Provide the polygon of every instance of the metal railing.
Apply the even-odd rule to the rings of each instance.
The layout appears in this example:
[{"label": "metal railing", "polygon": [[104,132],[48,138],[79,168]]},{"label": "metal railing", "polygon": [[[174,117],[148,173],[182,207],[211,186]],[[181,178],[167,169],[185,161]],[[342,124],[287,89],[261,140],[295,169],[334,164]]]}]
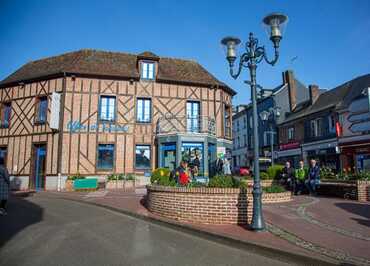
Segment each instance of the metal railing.
[{"label": "metal railing", "polygon": [[165,116],[158,119],[156,133],[159,134],[185,133],[205,133],[211,135],[216,135],[216,122],[214,118],[206,116],[177,116],[170,114],[166,114]]}]

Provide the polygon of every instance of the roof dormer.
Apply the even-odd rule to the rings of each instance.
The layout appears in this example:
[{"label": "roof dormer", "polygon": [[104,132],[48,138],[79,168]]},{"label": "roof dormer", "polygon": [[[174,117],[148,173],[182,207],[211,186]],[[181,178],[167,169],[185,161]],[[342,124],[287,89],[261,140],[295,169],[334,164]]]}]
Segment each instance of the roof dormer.
[{"label": "roof dormer", "polygon": [[158,73],[157,68],[158,70],[158,62],[160,58],[152,52],[146,51],[137,56],[138,70],[139,68],[140,75],[140,79],[149,81],[157,79],[156,78],[156,74]]}]

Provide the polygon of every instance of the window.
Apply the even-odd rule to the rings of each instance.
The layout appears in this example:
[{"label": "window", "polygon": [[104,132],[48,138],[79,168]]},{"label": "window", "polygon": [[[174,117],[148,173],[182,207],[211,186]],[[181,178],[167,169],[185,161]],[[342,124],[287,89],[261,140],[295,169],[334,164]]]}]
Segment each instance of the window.
[{"label": "window", "polygon": [[113,96],[101,96],[100,99],[100,103],[99,116],[100,120],[109,121],[114,121],[115,119],[116,102],[116,98]]},{"label": "window", "polygon": [[317,125],[316,120],[311,120],[310,123],[310,133],[311,137],[313,137],[317,136]]},{"label": "window", "polygon": [[5,147],[0,147],[0,165],[2,166],[6,166],[7,150],[7,148]]},{"label": "window", "polygon": [[288,140],[293,140],[294,138],[294,127],[290,127],[289,129],[288,127]]},{"label": "window", "polygon": [[192,132],[199,132],[199,124],[200,104],[199,102],[189,101],[187,103],[187,111],[186,109],[187,115],[187,131]]},{"label": "window", "polygon": [[322,136],[323,132],[323,120],[322,118],[318,118],[318,119],[310,121],[310,133],[311,137],[317,137]]},{"label": "window", "polygon": [[35,122],[39,124],[40,124],[46,123],[48,104],[47,97],[41,97],[37,99],[36,111],[36,115]]},{"label": "window", "polygon": [[[225,137],[231,137],[231,115],[232,115],[231,111],[232,111],[230,106],[226,105],[224,107],[225,112],[224,113],[224,123]],[[238,119],[237,129],[239,132],[239,121]]]},{"label": "window", "polygon": [[243,118],[243,128],[246,129],[247,127],[247,120],[245,115]]},{"label": "window", "polygon": [[146,123],[150,123],[151,121],[151,99],[137,99],[137,122]]},{"label": "window", "polygon": [[334,115],[330,115],[328,118],[329,127],[329,131],[330,133],[334,133],[336,132],[336,128],[335,126],[336,124],[335,117]]},{"label": "window", "polygon": [[113,169],[114,155],[114,144],[99,144],[98,147],[98,159],[97,168],[101,170],[111,170]]},{"label": "window", "polygon": [[1,128],[8,128],[10,123],[11,113],[11,103],[3,103],[1,107],[0,114],[1,118],[0,125]]},{"label": "window", "polygon": [[244,139],[244,147],[247,147],[247,135],[243,135]]},{"label": "window", "polygon": [[141,65],[141,77],[142,79],[153,80],[154,78],[154,63],[150,62],[142,62]]},{"label": "window", "polygon": [[237,122],[236,129],[238,133],[239,130],[239,120],[237,120],[236,124]]},{"label": "window", "polygon": [[237,140],[238,145],[237,143],[239,149],[241,147],[240,138],[238,135]]},{"label": "window", "polygon": [[135,168],[138,169],[150,169],[151,167],[151,149],[150,145],[136,145],[135,154],[136,154],[135,161]]}]

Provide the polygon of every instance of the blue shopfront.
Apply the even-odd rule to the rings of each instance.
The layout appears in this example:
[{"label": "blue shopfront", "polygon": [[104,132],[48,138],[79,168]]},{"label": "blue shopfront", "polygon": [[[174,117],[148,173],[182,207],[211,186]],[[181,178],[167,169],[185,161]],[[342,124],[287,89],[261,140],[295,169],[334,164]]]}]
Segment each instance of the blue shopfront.
[{"label": "blue shopfront", "polygon": [[217,158],[217,146],[222,146],[228,149],[231,148],[231,143],[218,141],[216,137],[205,134],[174,134],[176,135],[159,136],[157,137],[158,151],[158,166],[168,168],[172,170],[177,167],[182,159],[188,161],[190,168],[196,161],[199,165],[199,170],[196,179],[202,182],[206,182],[210,176],[214,176],[214,163]]}]

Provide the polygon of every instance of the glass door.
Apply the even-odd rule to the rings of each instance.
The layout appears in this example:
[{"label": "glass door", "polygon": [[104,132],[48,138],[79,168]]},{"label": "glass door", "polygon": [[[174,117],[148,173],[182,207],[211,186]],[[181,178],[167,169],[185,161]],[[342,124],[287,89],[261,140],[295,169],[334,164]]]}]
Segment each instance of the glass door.
[{"label": "glass door", "polygon": [[34,148],[34,178],[32,186],[33,185],[34,189],[39,190],[44,189],[45,187],[45,180],[46,152],[46,145],[35,145]]}]

